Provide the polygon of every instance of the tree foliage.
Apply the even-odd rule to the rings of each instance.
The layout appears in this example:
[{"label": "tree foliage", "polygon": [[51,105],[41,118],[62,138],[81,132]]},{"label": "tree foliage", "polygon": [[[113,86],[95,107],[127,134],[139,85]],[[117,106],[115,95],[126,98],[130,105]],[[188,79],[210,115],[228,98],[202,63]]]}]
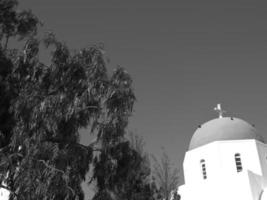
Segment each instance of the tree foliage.
[{"label": "tree foliage", "polygon": [[25,38],[36,34],[38,25],[41,24],[37,17],[29,10],[18,11],[17,6],[19,5],[18,4],[17,0],[1,0],[0,3],[0,33],[1,47],[5,49],[6,49],[8,44],[9,38],[14,37],[18,37],[20,40]]},{"label": "tree foliage", "polygon": [[[1,135],[0,158],[1,181],[6,184],[1,186],[11,191],[10,199],[26,200],[37,199],[65,199],[83,199],[84,197],[80,184],[84,179],[92,161],[94,165],[94,178],[97,182],[98,191],[94,199],[107,199],[119,194],[122,187],[119,183],[131,173],[131,164],[135,164],[140,157],[130,146],[124,137],[125,131],[135,98],[132,88],[132,80],[126,71],[121,68],[117,68],[110,77],[107,72],[106,65],[101,49],[96,46],[82,49],[73,54],[65,44],[57,40],[53,34],[49,34],[43,39],[38,39],[35,35],[37,31],[39,20],[29,11],[17,12],[17,0],[1,0],[0,5],[0,37],[1,41],[0,54],[0,131]],[[93,146],[84,146],[79,143],[79,129],[83,127],[92,127],[92,132],[97,134],[97,143],[100,148],[100,154],[96,155],[92,153],[98,150]],[[51,55],[51,64],[47,65],[39,61],[40,43],[52,50]],[[21,39],[25,44],[22,50],[8,48],[8,42],[11,37]]]},{"label": "tree foliage", "polygon": [[[109,76],[103,52],[99,46],[93,46],[72,52],[67,45],[60,41],[50,32],[43,39],[36,36],[40,22],[30,11],[17,11],[17,0],[0,0],[0,139],[0,177],[1,187],[10,190],[10,200],[33,200],[37,199],[50,200],[81,200],[85,198],[80,184],[86,180],[86,175],[92,165],[92,179],[96,184],[96,191],[93,200],[152,200],[155,187],[150,181],[151,170],[147,154],[143,150],[144,141],[134,135],[129,141],[126,136],[126,128],[128,124],[128,118],[131,116],[135,97],[132,87],[132,80],[130,76],[123,68],[119,67]],[[86,146],[79,143],[79,128],[90,128],[92,133],[96,135],[95,142]],[[45,64],[38,59],[45,47],[51,52],[49,64]],[[10,38],[18,40],[24,44],[22,49],[12,49],[8,46]]]},{"label": "tree foliage", "polygon": [[[169,200],[171,196],[172,191],[177,191],[177,187],[179,182],[178,168],[174,168],[173,170],[171,161],[167,154],[164,151],[160,160],[159,160],[154,156],[152,156],[152,157],[154,161],[154,167],[153,174],[155,178],[155,181],[161,197],[162,199]],[[178,198],[175,192],[175,198]]]}]

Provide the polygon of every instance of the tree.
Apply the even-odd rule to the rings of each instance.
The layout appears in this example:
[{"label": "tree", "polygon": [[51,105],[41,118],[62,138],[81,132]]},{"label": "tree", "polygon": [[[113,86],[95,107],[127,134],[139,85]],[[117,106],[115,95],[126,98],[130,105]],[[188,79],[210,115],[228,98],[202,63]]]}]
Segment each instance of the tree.
[{"label": "tree", "polygon": [[[82,199],[84,195],[79,184],[84,180],[89,167],[89,163],[92,157],[91,153],[92,149],[87,146],[83,146],[78,143],[78,132],[79,128],[87,125],[90,119],[94,118],[99,108],[95,97],[90,97],[91,89],[96,90],[97,85],[91,86],[95,80],[89,82],[90,77],[84,76],[92,70],[82,64],[87,57],[78,57],[81,55],[69,55],[66,47],[62,44],[55,41],[49,45],[54,44],[56,49],[53,55],[53,64],[50,66],[46,66],[37,60],[38,45],[38,41],[34,39],[27,40],[22,55],[18,54],[10,58],[11,66],[11,71],[7,78],[6,90],[10,89],[13,96],[10,101],[9,111],[14,121],[14,125],[9,135],[9,142],[2,149],[3,174],[8,174],[6,182],[11,192],[11,199]],[[81,52],[82,56],[95,56],[100,55],[97,49],[89,49]],[[97,70],[93,69],[96,73],[102,73]],[[103,76],[105,71],[102,66],[103,72]],[[16,57],[16,61],[12,60]]]},{"label": "tree", "polygon": [[169,200],[171,196],[171,192],[177,190],[177,188],[179,181],[178,169],[176,168],[172,169],[172,164],[168,156],[164,151],[162,155],[160,162],[155,156],[152,156],[152,157],[154,161],[154,168],[153,172],[158,189],[159,188],[161,195],[165,200]]},{"label": "tree", "polygon": [[154,198],[154,192],[153,187],[151,183],[151,168],[150,164],[149,155],[145,152],[144,148],[145,144],[144,139],[138,135],[131,133],[129,135],[129,139],[131,148],[135,151],[139,158],[135,163],[131,165],[131,173],[129,173],[126,184],[123,184],[127,186],[128,186],[128,190],[127,195],[129,200],[153,200]]},{"label": "tree", "polygon": [[18,37],[19,40],[35,35],[37,32],[37,27],[41,24],[37,17],[29,10],[18,11],[17,8],[18,3],[17,0],[1,0],[0,3],[0,35],[1,45],[2,49],[6,50],[8,45],[9,39],[13,37]]},{"label": "tree", "polygon": [[[2,0],[0,4],[0,36],[1,41],[0,54],[0,92],[1,96],[0,105],[0,131],[1,135],[0,158],[0,171],[2,175],[0,181],[6,184],[1,186],[11,191],[10,199],[27,200],[35,199],[58,200],[83,199],[84,196],[80,185],[89,170],[89,164],[93,162],[94,166],[94,178],[97,182],[98,191],[94,199],[107,199],[119,194],[122,187],[119,183],[130,171],[129,163],[136,162],[128,159],[131,158],[139,159],[138,154],[130,148],[130,143],[124,139],[125,131],[135,98],[132,88],[132,81],[128,73],[121,68],[117,68],[110,77],[107,73],[106,65],[103,53],[99,47],[95,46],[72,53],[65,44],[57,40],[53,34],[49,34],[43,39],[36,38],[38,19],[29,11],[24,11],[20,13],[16,10],[17,0]],[[79,130],[83,127],[90,127],[97,136],[96,142],[100,149],[90,145],[86,146],[79,144]],[[38,60],[41,49],[41,44],[48,48],[52,48],[50,65],[46,65]],[[8,48],[8,42],[11,37],[20,39],[25,44],[22,50]],[[98,156],[92,152],[100,152]],[[116,179],[118,184],[113,184]]]},{"label": "tree", "polygon": [[93,124],[93,130],[97,132],[97,141],[100,151],[98,155],[94,158],[94,162],[93,180],[95,180],[97,184],[97,192],[94,197],[94,199],[110,199],[119,198],[122,193],[121,183],[130,171],[131,170],[130,163],[134,162],[138,155],[131,149],[129,143],[125,138],[125,129],[128,123],[128,118],[131,114],[133,103],[135,99],[131,86],[132,81],[129,75],[123,69],[118,69],[111,78],[110,87],[107,93],[107,99],[104,106],[102,120],[95,122],[98,124]]},{"label": "tree", "polygon": [[144,200],[153,200],[153,191],[151,187],[150,180],[150,167],[147,154],[142,151],[143,140],[139,137],[131,135],[130,140],[128,140],[125,138],[119,142],[117,141],[114,145],[110,145],[108,152],[101,152],[97,160],[98,164],[95,165],[94,174],[93,179],[97,181],[97,187],[98,189],[93,199],[101,199]]},{"label": "tree", "polygon": [[171,200],[180,200],[181,198],[182,197],[178,194],[177,190],[175,190],[173,195],[173,199]]}]

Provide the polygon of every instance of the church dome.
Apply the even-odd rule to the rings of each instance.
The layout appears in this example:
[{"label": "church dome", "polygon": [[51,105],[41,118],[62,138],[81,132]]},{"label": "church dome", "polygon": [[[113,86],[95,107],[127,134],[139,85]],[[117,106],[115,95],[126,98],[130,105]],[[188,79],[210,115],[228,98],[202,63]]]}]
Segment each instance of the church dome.
[{"label": "church dome", "polygon": [[198,128],[195,132],[190,142],[189,149],[190,150],[215,141],[230,140],[235,140],[254,139],[260,141],[264,143],[264,142],[263,138],[259,135],[257,135],[256,130],[252,125],[241,119],[229,117],[222,117],[224,118],[219,118],[211,120],[198,127]]}]

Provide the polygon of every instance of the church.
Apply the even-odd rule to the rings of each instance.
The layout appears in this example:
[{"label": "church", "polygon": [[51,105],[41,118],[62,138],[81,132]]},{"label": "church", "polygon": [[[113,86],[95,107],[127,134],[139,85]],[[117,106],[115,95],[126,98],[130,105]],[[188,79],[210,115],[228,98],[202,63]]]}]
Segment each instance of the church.
[{"label": "church", "polygon": [[267,200],[267,145],[262,138],[257,132],[254,126],[247,122],[241,119],[233,117],[223,117],[223,112],[219,103],[215,109],[219,114],[219,118],[211,120],[199,126],[193,135],[189,145],[188,151],[186,152],[183,165],[185,184],[179,187],[178,192],[183,200]]}]

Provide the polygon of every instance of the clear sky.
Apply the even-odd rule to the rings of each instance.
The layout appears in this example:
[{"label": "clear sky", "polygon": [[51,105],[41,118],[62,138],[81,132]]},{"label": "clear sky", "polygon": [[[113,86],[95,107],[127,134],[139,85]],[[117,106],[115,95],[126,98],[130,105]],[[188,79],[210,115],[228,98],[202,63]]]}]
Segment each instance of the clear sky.
[{"label": "clear sky", "polygon": [[[217,116],[213,109],[217,103],[221,103],[228,115],[241,118],[256,125],[258,132],[267,139],[267,5],[266,1],[229,0],[216,1],[184,0],[146,0],[136,0],[132,1],[122,0],[24,0],[20,2],[23,8],[31,8],[45,24],[46,28],[52,30],[72,48],[79,48],[94,44],[103,43],[107,54],[111,61],[108,67],[110,71],[118,65],[123,66],[132,75],[137,100],[134,113],[130,121],[129,129],[143,136],[146,142],[146,149],[151,153],[158,155],[163,147],[177,167],[181,168],[184,154],[187,149],[191,137],[198,125]],[[87,132],[83,131],[82,142],[87,143],[90,139]]]}]

